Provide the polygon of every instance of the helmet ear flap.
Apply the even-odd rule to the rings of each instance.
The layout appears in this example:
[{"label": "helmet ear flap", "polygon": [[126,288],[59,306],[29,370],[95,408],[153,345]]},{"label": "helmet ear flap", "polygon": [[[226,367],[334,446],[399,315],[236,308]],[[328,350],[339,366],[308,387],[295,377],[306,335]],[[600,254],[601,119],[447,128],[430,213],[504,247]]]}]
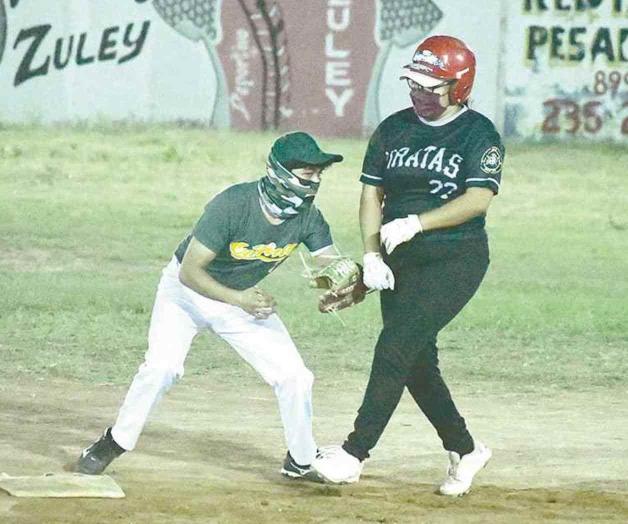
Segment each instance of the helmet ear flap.
[{"label": "helmet ear flap", "polygon": [[460,96],[459,81],[455,81],[451,86],[450,88],[449,95],[449,104],[452,105],[456,105],[461,103],[460,100]]},{"label": "helmet ear flap", "polygon": [[472,89],[475,73],[475,67],[471,67],[462,73],[460,77],[452,86],[450,90],[449,99],[450,104],[464,104],[468,99]]}]

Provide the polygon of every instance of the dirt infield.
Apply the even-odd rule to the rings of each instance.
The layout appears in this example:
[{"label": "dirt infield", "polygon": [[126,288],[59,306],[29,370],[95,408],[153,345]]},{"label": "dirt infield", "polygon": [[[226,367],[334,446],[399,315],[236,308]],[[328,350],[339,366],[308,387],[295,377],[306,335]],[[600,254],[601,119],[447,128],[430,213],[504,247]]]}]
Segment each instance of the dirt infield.
[{"label": "dirt infield", "polygon": [[[246,392],[233,383],[212,376],[188,379],[177,385],[162,403],[147,428],[136,451],[120,458],[109,471],[128,494],[124,500],[94,500],[16,499],[0,493],[0,523],[28,523],[121,522],[127,523],[242,522],[382,522],[624,522],[628,521],[628,477],[625,454],[628,447],[628,416],[625,404],[626,392],[557,393],[552,395],[496,394],[453,385],[458,401],[475,434],[482,437],[494,449],[494,459],[478,477],[472,493],[463,499],[446,499],[432,493],[443,474],[446,459],[430,427],[406,397],[365,469],[361,483],[351,486],[331,486],[283,480],[278,473],[285,447],[272,391],[261,383],[248,380]],[[88,385],[65,381],[20,381],[0,384],[0,470],[12,475],[33,475],[60,470],[112,420],[126,389],[120,386]],[[362,385],[354,385],[340,397],[338,388],[318,383],[315,388],[315,430],[320,445],[339,442],[348,431],[360,399]]]}]

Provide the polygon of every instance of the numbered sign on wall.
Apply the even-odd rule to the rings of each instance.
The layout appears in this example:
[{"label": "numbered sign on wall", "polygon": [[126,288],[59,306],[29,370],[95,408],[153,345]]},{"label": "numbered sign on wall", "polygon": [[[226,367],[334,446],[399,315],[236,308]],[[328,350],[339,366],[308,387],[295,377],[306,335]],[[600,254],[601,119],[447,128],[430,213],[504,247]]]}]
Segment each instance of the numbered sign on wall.
[{"label": "numbered sign on wall", "polygon": [[570,0],[561,2],[545,0],[519,0],[508,3],[505,70],[506,74],[505,131],[506,136],[543,138],[547,137],[628,140],[628,0]]}]

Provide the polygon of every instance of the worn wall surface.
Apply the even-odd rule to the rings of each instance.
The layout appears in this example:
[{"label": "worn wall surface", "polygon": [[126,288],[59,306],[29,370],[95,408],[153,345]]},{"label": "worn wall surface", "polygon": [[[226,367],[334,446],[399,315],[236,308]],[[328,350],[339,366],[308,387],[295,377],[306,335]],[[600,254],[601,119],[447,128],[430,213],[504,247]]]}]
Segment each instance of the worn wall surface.
[{"label": "worn wall surface", "polygon": [[560,1],[523,0],[508,3],[505,84],[505,131],[509,136],[532,137],[540,138],[550,136],[567,139],[575,136],[588,139],[606,139],[625,140],[628,136],[628,0],[566,0]]},{"label": "worn wall surface", "polygon": [[14,122],[43,122],[122,119],[145,121],[195,121],[221,128],[250,129],[303,129],[325,135],[360,135],[374,128],[385,116],[409,104],[406,85],[398,79],[399,69],[410,60],[416,43],[429,34],[453,34],[465,40],[476,52],[479,64],[471,105],[489,116],[509,136],[538,139],[546,136],[624,139],[627,135],[628,51],[628,0],[485,0],[476,3],[463,0],[173,0],[0,0],[0,120]]}]

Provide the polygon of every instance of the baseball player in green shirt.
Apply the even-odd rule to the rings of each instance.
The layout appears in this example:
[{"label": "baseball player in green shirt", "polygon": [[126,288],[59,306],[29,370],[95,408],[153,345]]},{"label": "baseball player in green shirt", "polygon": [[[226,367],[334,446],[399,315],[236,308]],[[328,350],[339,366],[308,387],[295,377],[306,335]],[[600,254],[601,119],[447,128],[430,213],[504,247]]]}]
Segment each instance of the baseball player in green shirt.
[{"label": "baseball player in green shirt", "polygon": [[303,243],[314,258],[322,264],[336,253],[328,224],[313,202],[320,184],[323,170],[344,158],[340,155],[323,152],[311,136],[301,131],[284,135],[275,141],[268,157],[266,175],[257,181],[234,184],[215,196],[208,204],[192,231],[181,243],[163,273],[158,287],[151,319],[145,358],[133,380],[113,426],[107,428],[101,438],[82,452],[75,469],[84,474],[100,474],[117,456],[134,449],[149,414],[161,397],[183,373],[184,362],[194,337],[203,330],[211,330],[232,346],[272,387],[277,397],[288,451],[281,470],[282,475],[294,478],[316,476],[310,465],[318,450],[312,434],[312,373],[305,365],[286,328],[276,312],[274,298],[257,284],[283,262]]}]

